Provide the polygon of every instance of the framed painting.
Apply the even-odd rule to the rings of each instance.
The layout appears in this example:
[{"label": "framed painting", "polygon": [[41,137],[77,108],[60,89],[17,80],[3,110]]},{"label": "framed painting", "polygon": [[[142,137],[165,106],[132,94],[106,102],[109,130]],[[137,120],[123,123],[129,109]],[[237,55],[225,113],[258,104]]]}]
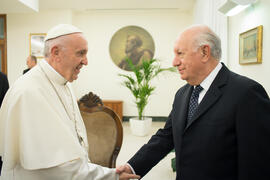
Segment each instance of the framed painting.
[{"label": "framed painting", "polygon": [[112,60],[114,63],[116,65],[123,70],[130,71],[131,71],[126,60],[126,59],[130,59],[135,66],[142,64],[143,60],[149,60],[153,58],[155,51],[155,46],[154,41],[151,35],[148,31],[141,27],[137,26],[127,26],[120,29],[116,32],[114,34],[111,39],[109,49]]},{"label": "framed painting", "polygon": [[30,42],[30,55],[33,55],[37,57],[38,58],[44,58],[44,40],[46,36],[46,33],[30,33],[30,38],[29,36]]},{"label": "framed painting", "polygon": [[257,64],[262,63],[262,42],[263,26],[261,25],[257,27],[249,30],[240,34],[239,37],[239,63],[243,65],[246,64]]}]

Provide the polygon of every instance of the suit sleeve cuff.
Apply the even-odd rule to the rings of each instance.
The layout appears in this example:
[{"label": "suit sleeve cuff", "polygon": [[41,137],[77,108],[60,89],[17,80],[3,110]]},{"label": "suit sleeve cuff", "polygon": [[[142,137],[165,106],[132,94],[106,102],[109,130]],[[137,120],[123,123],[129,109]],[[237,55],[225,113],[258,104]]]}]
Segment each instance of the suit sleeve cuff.
[{"label": "suit sleeve cuff", "polygon": [[126,163],[130,168],[133,174],[137,174],[136,173],[133,168],[129,163]]}]

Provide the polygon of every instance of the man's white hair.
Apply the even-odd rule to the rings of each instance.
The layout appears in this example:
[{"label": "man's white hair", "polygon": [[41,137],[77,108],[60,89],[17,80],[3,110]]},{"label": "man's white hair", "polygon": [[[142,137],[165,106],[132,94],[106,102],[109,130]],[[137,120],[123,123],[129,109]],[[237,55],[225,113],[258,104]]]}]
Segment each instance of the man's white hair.
[{"label": "man's white hair", "polygon": [[212,31],[208,26],[197,24],[199,25],[194,25],[190,26],[183,31],[185,31],[194,28],[199,27],[197,28],[202,28],[202,31],[196,34],[193,38],[193,45],[195,49],[194,49],[195,51],[200,47],[204,45],[209,45],[211,50],[211,56],[217,60],[220,60],[222,55],[221,42],[221,41],[217,34]]},{"label": "man's white hair", "polygon": [[220,60],[222,55],[221,42],[220,38],[213,32],[209,31],[211,32],[203,32],[199,34],[194,39],[194,43],[195,47],[199,48],[200,47],[204,45],[209,45],[211,50],[211,56],[218,60]]},{"label": "man's white hair", "polygon": [[[211,50],[211,56],[215,58],[216,60],[220,60],[222,55],[221,42],[221,41],[218,35],[214,32],[209,27],[205,26],[207,29],[208,30],[204,30],[196,35],[193,40],[193,44],[195,47],[197,49],[202,46],[205,45],[209,45]],[[202,27],[205,25],[195,25],[193,27]]]},{"label": "man's white hair", "polygon": [[44,57],[47,58],[50,56],[51,48],[56,45],[60,48],[62,48],[60,49],[64,48],[64,44],[66,44],[62,41],[66,38],[63,36],[53,39],[50,39],[46,41],[45,40],[44,47]]}]

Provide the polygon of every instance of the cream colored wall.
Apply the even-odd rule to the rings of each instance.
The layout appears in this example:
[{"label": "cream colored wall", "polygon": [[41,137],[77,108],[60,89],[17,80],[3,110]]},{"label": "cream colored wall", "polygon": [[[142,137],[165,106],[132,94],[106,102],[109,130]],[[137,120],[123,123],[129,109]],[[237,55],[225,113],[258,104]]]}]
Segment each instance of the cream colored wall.
[{"label": "cream colored wall", "polygon": [[23,70],[27,68],[26,63],[26,59],[30,52],[29,48],[29,33],[46,33],[50,27],[60,23],[72,23],[72,12],[67,10],[62,11],[55,11],[39,13],[11,14],[7,14],[7,56],[8,76],[10,84],[12,85],[16,79],[22,75]]},{"label": "cream colored wall", "polygon": [[220,61],[227,65],[227,61],[228,57],[227,56],[228,52],[227,47],[228,34],[227,27],[227,17],[222,14],[218,11],[218,9],[224,2],[224,0],[196,0],[194,7],[193,15],[195,24],[204,24],[208,26],[220,37],[221,41],[222,55]]},{"label": "cream colored wall", "polygon": [[[173,48],[174,42],[178,34],[183,28],[191,23],[192,17],[190,14],[180,13],[176,10],[148,10],[150,11],[137,10],[123,11],[93,11],[84,13],[74,14],[73,22],[85,32],[89,42],[89,62],[88,67],[84,68],[81,73],[79,79],[74,83],[76,88],[76,93],[78,97],[90,91],[92,91],[100,95],[102,99],[109,99],[124,100],[124,105],[123,114],[129,116],[136,115],[137,110],[133,102],[134,100],[130,92],[126,88],[121,85],[121,78],[116,74],[121,73],[127,73],[116,66],[110,58],[109,49],[109,43],[114,33],[124,26],[134,25],[142,27],[148,31],[152,36],[155,42],[156,49],[155,52],[155,57],[161,60],[163,68],[171,66],[173,57]],[[180,80],[178,73],[162,76],[153,83],[157,86],[156,92],[150,97],[150,102],[146,109],[145,114],[152,116],[167,116],[171,109],[174,95],[177,90],[184,82]]]},{"label": "cream colored wall", "polygon": [[[29,33],[43,33],[56,24],[61,23],[71,23],[77,26],[84,31],[86,37],[89,43],[88,65],[82,69],[78,80],[73,83],[76,96],[79,98],[90,91],[92,91],[99,95],[103,99],[115,99],[124,101],[124,115],[129,116],[136,115],[137,111],[130,92],[125,87],[121,86],[121,80],[117,73],[128,73],[120,69],[112,62],[109,53],[109,47],[110,39],[116,31],[125,26],[134,25],[142,27],[148,31],[154,39],[156,48],[155,53],[155,58],[161,59],[163,68],[171,66],[173,57],[173,48],[174,42],[179,32],[187,26],[192,24],[192,13],[181,13],[177,10],[116,10],[112,11],[106,10],[100,10],[98,11],[90,11],[82,13],[72,13],[69,11],[58,11],[44,12],[32,14],[10,14],[7,19],[8,31],[8,76],[11,84],[20,76],[26,67],[25,60],[29,53]],[[150,102],[146,110],[145,115],[154,116],[167,116],[170,112],[174,95],[178,88],[182,86],[185,82],[181,80],[179,74],[173,74],[161,75],[154,83],[157,87],[155,92],[150,98]]]},{"label": "cream colored wall", "polygon": [[[249,77],[257,81],[263,85],[269,96],[270,94],[270,83],[269,79],[270,61],[270,50],[269,52],[270,44],[270,20],[269,22],[270,14],[270,0],[260,0],[255,4],[239,14],[235,16],[229,18],[229,26],[228,30],[229,36],[229,42],[228,46],[229,52],[228,64],[230,69],[238,73]],[[239,64],[239,34],[260,25],[263,25],[263,49],[262,64],[242,65]]]}]

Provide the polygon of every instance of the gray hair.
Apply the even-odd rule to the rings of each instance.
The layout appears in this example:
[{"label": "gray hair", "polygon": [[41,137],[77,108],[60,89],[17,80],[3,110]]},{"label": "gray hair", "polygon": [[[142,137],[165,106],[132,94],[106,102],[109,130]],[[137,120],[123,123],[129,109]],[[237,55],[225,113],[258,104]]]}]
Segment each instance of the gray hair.
[{"label": "gray hair", "polygon": [[195,37],[194,38],[194,45],[196,49],[196,50],[200,47],[204,45],[209,45],[211,49],[211,56],[218,60],[220,60],[222,55],[221,42],[220,38],[212,31],[211,30],[209,31],[205,31],[200,33]]},{"label": "gray hair", "polygon": [[45,41],[44,46],[44,57],[47,58],[50,56],[50,43],[51,45],[50,40],[46,40],[48,41]]},{"label": "gray hair", "polygon": [[50,52],[52,47],[56,45],[61,48],[64,48],[64,44],[66,44],[62,41],[66,39],[64,38],[66,37],[62,36],[57,38],[47,40],[46,42],[45,40],[44,47],[44,57],[47,58],[52,54]]}]

